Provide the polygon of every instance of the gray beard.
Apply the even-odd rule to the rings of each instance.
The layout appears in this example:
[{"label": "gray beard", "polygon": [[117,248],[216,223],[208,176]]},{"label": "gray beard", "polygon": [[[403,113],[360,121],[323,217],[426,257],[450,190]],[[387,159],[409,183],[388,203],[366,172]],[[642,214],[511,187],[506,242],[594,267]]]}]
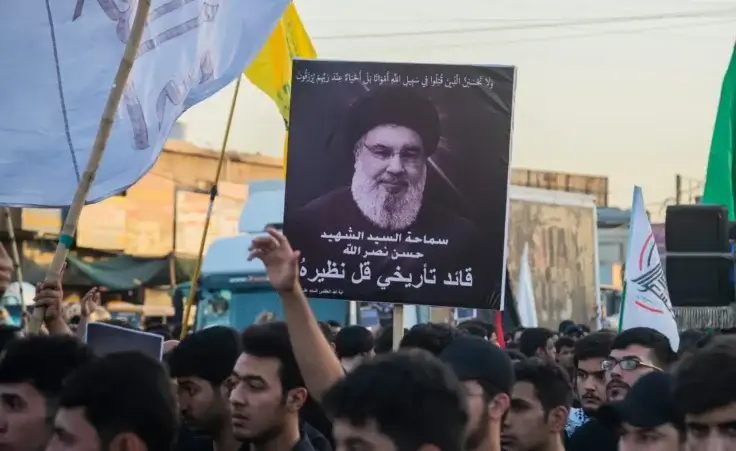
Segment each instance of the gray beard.
[{"label": "gray beard", "polygon": [[382,229],[395,230],[405,229],[413,224],[416,219],[421,208],[426,180],[426,166],[423,172],[421,178],[416,184],[410,184],[403,193],[396,194],[386,191],[383,185],[365,175],[360,164],[356,162],[354,175],[352,180],[351,191],[353,198],[363,215],[371,222]]}]

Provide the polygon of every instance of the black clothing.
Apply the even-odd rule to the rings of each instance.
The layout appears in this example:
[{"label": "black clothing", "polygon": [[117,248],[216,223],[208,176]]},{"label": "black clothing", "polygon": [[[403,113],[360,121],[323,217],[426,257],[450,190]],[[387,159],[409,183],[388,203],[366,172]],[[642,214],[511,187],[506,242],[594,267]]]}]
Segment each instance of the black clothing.
[{"label": "black clothing", "polygon": [[[332,191],[286,216],[285,232],[294,248],[302,252],[302,285],[308,296],[328,298],[359,299],[380,302],[393,302],[399,300],[410,303],[452,306],[464,300],[476,303],[465,307],[480,308],[490,306],[495,289],[499,289],[502,275],[501,260],[489,258],[479,232],[473,223],[449,210],[425,200],[414,223],[404,230],[388,231],[380,228],[366,218],[354,201],[349,186]],[[326,270],[328,261],[333,262],[335,270],[344,274],[344,278],[315,278],[316,272]],[[412,280],[391,281],[389,287],[381,288],[378,283],[398,274]],[[361,280],[361,265],[369,261],[369,276]],[[443,284],[449,277],[455,280],[452,285]],[[372,252],[386,252],[381,255],[365,255]],[[457,281],[457,273],[462,271],[461,280]],[[330,239],[339,233],[342,238]],[[344,238],[351,235],[362,239]]]}]

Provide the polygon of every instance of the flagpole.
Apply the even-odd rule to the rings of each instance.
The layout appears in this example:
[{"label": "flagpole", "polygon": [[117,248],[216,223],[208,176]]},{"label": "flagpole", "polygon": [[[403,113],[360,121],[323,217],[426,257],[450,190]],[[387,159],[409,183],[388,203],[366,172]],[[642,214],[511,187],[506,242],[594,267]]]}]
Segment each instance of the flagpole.
[{"label": "flagpole", "polygon": [[[100,121],[98,130],[87,165],[83,173],[66,217],[52,262],[48,269],[45,279],[46,282],[55,283],[60,281],[63,268],[75,235],[80,215],[90,189],[94,180],[116,117],[116,113],[136,57],[150,8],[150,0],[143,0],[138,2],[136,13],[125,49]],[[32,334],[39,333],[43,324],[45,315],[45,309],[35,307],[29,323],[28,332]]]},{"label": "flagpole", "polygon": [[16,274],[16,277],[19,288],[19,292],[21,304],[21,309],[23,314],[28,315],[28,311],[25,302],[23,284],[23,277],[20,256],[16,239],[14,226],[11,214],[11,211],[9,207],[4,207],[6,218],[6,225],[11,243],[11,254]]},{"label": "flagpole", "polygon": [[182,320],[180,340],[183,340],[187,335],[189,327],[189,319],[192,308],[195,302],[198,285],[198,280],[200,276],[205,244],[213,210],[214,202],[217,195],[217,188],[222,171],[228,142],[240,87],[243,76],[242,73],[237,80],[235,86],[220,152],[214,183],[210,191],[210,198],[204,226],[194,273],[191,280],[190,289]]}]

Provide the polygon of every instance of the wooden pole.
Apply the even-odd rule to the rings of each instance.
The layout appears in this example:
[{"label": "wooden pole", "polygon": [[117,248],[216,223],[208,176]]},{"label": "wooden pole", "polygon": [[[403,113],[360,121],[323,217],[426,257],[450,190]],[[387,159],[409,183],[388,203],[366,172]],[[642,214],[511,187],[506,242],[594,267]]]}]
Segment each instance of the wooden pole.
[{"label": "wooden pole", "polygon": [[237,80],[231,103],[229,114],[223,139],[217,168],[213,187],[210,193],[210,200],[204,226],[194,273],[192,277],[189,294],[182,319],[180,340],[184,339],[188,333],[191,310],[195,302],[199,276],[200,276],[205,244],[208,231],[211,220],[214,202],[217,192],[217,188],[225,159],[225,156],[238,96],[243,76],[242,73]]},{"label": "wooden pole", "polygon": [[25,304],[23,284],[23,276],[21,264],[20,254],[16,240],[15,231],[10,208],[4,207],[6,218],[6,225],[11,243],[11,255],[13,262],[14,270],[15,268],[17,282],[19,286],[19,292],[22,312],[28,316],[27,308]]},{"label": "wooden pole", "polygon": [[[139,0],[137,9],[128,40],[113,85],[100,121],[98,130],[88,162],[70,207],[62,229],[54,256],[45,278],[47,282],[58,282],[76,231],[80,215],[90,189],[94,180],[115,120],[116,113],[136,57],[150,8],[150,0]],[[34,309],[27,332],[34,334],[38,334],[43,324],[45,313],[44,309]]]}]

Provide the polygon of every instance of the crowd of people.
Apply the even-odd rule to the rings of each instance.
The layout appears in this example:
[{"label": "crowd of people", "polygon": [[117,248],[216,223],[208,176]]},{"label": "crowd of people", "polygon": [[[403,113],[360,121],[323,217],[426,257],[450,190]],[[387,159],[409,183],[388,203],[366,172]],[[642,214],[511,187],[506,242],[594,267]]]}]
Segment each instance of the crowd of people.
[{"label": "crowd of people", "polygon": [[[280,232],[271,229],[268,236],[254,239],[250,257],[262,259],[270,282],[283,302],[284,322],[267,317],[240,332],[220,325],[192,333],[180,341],[166,340],[161,363],[134,351],[95,356],[60,314],[62,295],[60,284],[46,284],[37,292],[36,304],[45,308],[46,335],[23,336],[22,330],[4,326],[0,331],[0,451],[290,451],[477,451],[736,450],[736,339],[728,333],[683,331],[678,352],[672,350],[668,338],[655,330],[641,327],[621,331],[593,331],[567,321],[554,331],[543,328],[519,329],[507,335],[501,348],[493,324],[473,319],[456,325],[421,323],[406,331],[395,347],[391,326],[374,333],[361,326],[322,323],[316,320],[299,285],[299,255]],[[0,263],[0,290],[9,282],[11,272]],[[83,305],[83,323],[90,308]]]}]

